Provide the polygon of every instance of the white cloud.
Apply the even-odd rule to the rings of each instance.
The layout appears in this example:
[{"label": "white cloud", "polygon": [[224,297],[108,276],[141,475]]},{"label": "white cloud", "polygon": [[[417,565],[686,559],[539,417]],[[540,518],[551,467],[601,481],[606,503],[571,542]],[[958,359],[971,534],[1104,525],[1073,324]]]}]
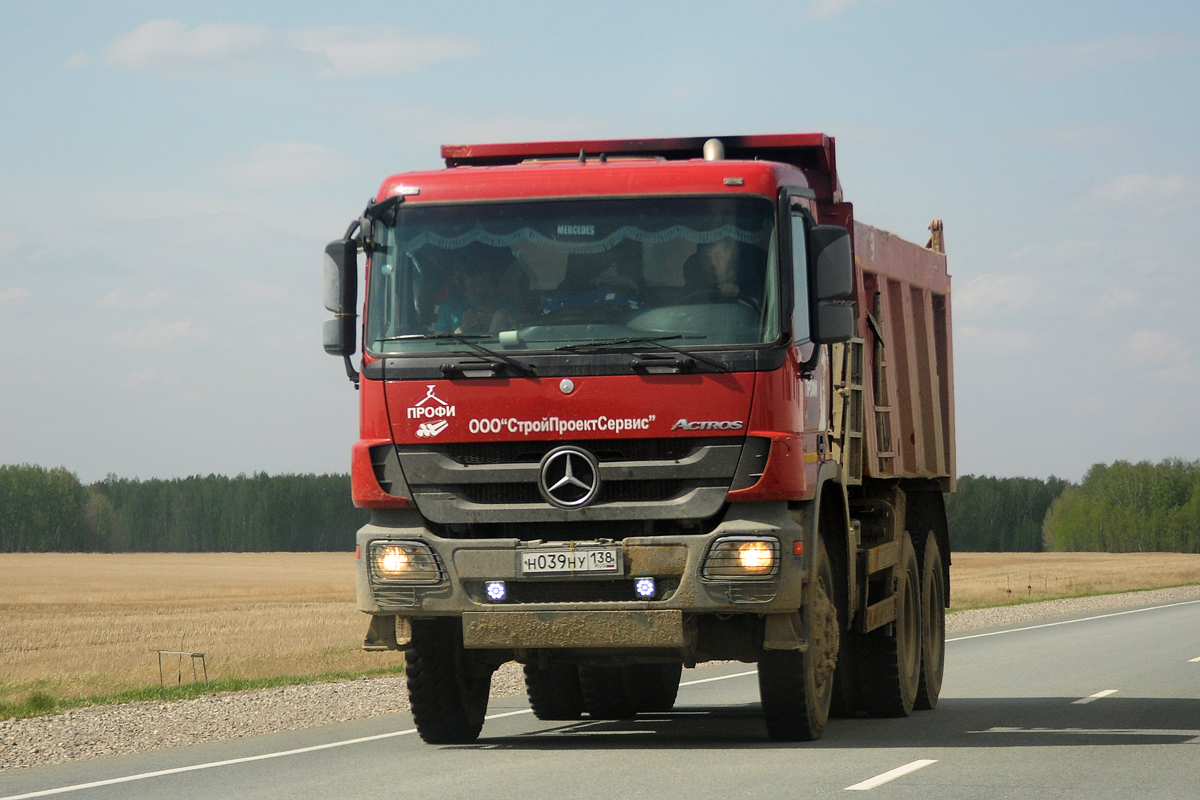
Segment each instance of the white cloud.
[{"label": "white cloud", "polygon": [[1053,299],[1053,294],[1043,283],[1022,274],[981,274],[968,281],[963,287],[955,289],[953,296],[953,308],[956,316],[984,318],[1026,309],[1035,304]]},{"label": "white cloud", "polygon": [[811,0],[803,11],[802,16],[809,19],[826,19],[835,16],[857,4],[859,0]]},{"label": "white cloud", "polygon": [[29,296],[29,291],[21,287],[16,287],[0,291],[0,306],[9,302],[15,302]]},{"label": "white cloud", "polygon": [[209,329],[195,325],[191,318],[172,321],[167,321],[165,317],[157,316],[140,330],[127,330],[112,335],[112,341],[119,345],[133,350],[149,352],[160,352],[174,346],[177,342],[192,343],[207,336]]},{"label": "white cloud", "polygon": [[190,27],[173,18],[148,21],[132,32],[111,41],[103,60],[114,67],[165,72],[235,72],[281,70],[332,77],[361,77],[412,73],[435,62],[467,57],[479,52],[476,45],[463,38],[417,35],[392,26],[319,26],[283,31],[260,25],[208,23]]},{"label": "white cloud", "polygon": [[409,34],[394,26],[318,26],[297,30],[287,35],[290,44],[303,52],[322,55],[327,62],[326,73],[340,77],[362,77],[413,73],[432,63],[469,57],[480,51],[475,45],[464,39]]},{"label": "white cloud", "polygon": [[1141,364],[1187,364],[1190,360],[1193,349],[1178,338],[1160,330],[1141,330],[1132,334],[1125,347],[1126,356]]},{"label": "white cloud", "polygon": [[1085,307],[1085,314],[1094,317],[1104,317],[1122,309],[1135,307],[1140,303],[1140,298],[1136,293],[1120,288],[1111,288]]},{"label": "white cloud", "polygon": [[356,169],[353,160],[338,152],[314,143],[284,142],[262,145],[231,164],[223,170],[224,179],[234,187],[244,189],[270,189],[306,186],[334,179]]},{"label": "white cloud", "polygon": [[1044,338],[1030,330],[1007,330],[975,327],[956,324],[954,330],[954,346],[958,357],[970,359],[990,359],[1009,360],[1012,356],[1032,351]]},{"label": "white cloud", "polygon": [[171,293],[159,288],[152,289],[144,293],[134,293],[124,288],[120,288],[109,293],[95,302],[95,307],[111,308],[123,311],[138,310],[149,310],[173,302],[175,298]]},{"label": "white cloud", "polygon": [[1043,81],[1073,78],[1090,71],[1117,66],[1155,61],[1200,52],[1200,39],[1173,35],[1130,35],[1083,41],[1051,43],[990,51],[985,57],[1012,66],[1020,78]]},{"label": "white cloud", "polygon": [[1125,212],[1146,213],[1160,218],[1181,211],[1187,211],[1200,207],[1200,180],[1185,175],[1156,176],[1145,174],[1129,174],[1116,177],[1097,186],[1088,193],[1087,200],[1094,207]]}]

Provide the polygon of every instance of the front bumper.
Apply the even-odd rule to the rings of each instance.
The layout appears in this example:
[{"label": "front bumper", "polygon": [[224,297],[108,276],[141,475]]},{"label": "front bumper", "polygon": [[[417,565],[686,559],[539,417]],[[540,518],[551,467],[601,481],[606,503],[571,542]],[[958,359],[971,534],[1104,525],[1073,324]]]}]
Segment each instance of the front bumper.
[{"label": "front bumper", "polygon": [[[464,539],[440,537],[427,529],[415,509],[382,514],[358,532],[357,591],[359,609],[371,615],[412,618],[462,617],[466,646],[484,648],[557,648],[682,647],[686,616],[740,614],[769,615],[795,612],[801,605],[808,562],[799,552],[811,552],[811,531],[803,530],[800,512],[790,511],[785,503],[732,504],[723,521],[707,534],[628,537],[619,542],[575,541],[574,546],[597,545],[620,548],[622,564],[620,576],[522,576],[517,554],[528,547],[567,547],[570,542],[527,542],[516,539]],[[772,537],[780,542],[780,568],[769,579],[708,579],[701,574],[705,559],[714,541],[732,535]],[[441,567],[441,579],[437,584],[415,585],[373,580],[368,568],[370,543],[381,540],[421,541],[431,548]],[[518,589],[504,602],[489,602],[483,588],[484,582],[498,580]],[[622,593],[638,577],[653,577],[660,589],[652,599],[638,599],[632,590]]]}]

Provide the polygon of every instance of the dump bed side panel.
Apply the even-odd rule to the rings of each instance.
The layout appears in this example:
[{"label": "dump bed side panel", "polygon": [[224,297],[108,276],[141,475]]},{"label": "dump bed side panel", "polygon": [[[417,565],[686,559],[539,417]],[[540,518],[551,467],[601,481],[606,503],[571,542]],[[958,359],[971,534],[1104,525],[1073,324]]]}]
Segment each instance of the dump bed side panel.
[{"label": "dump bed side panel", "polygon": [[956,476],[950,290],[945,254],[905,241],[890,233],[856,221],[853,225],[861,335],[865,341],[864,397],[866,414],[864,476],[879,478],[937,478],[945,491],[953,491]]}]

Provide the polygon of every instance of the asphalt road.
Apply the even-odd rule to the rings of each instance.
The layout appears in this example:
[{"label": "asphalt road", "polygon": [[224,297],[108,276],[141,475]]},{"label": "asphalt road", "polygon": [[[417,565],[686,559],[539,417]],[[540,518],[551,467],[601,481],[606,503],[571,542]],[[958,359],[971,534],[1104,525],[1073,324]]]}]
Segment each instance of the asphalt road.
[{"label": "asphalt road", "polygon": [[900,720],[832,720],[820,742],[800,745],[769,743],[760,720],[753,666],[724,665],[685,671],[676,712],[621,722],[542,723],[532,717],[523,698],[493,699],[481,740],[472,746],[429,747],[418,740],[407,713],[293,732],[0,774],[0,800],[50,796],[83,799],[197,797],[276,798],[625,798],[844,797],[847,789],[889,798],[1200,798],[1200,599],[1184,603],[951,635],[940,707]]}]

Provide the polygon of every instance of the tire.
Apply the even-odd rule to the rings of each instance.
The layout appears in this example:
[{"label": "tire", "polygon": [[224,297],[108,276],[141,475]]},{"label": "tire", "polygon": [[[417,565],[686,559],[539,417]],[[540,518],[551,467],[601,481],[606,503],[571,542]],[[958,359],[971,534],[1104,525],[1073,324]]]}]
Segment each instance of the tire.
[{"label": "tire", "polygon": [[476,741],[481,730],[487,707],[493,667],[475,660],[462,646],[461,623],[456,619],[413,620],[412,640],[405,652],[407,683],[415,726],[420,737],[429,744],[461,744]]},{"label": "tire", "polygon": [[840,632],[840,640],[837,664],[834,675],[834,684],[830,712],[830,718],[849,718],[857,716],[864,706],[860,681],[860,645],[858,640],[862,635],[856,631],[849,630],[843,625]]},{"label": "tire", "polygon": [[583,704],[590,716],[596,719],[631,719],[638,713],[640,701],[639,693],[632,680],[632,673],[628,668],[604,666],[580,666],[578,670]]},{"label": "tire", "polygon": [[945,611],[946,591],[942,556],[934,533],[930,532],[925,542],[921,579],[921,606],[922,650],[920,678],[913,708],[923,710],[936,708],[942,684],[945,654]]},{"label": "tire", "polygon": [[835,597],[832,571],[823,541],[818,540],[813,582],[808,586],[805,607],[801,610],[808,647],[806,651],[766,650],[758,665],[759,689],[768,736],[774,741],[813,741],[820,737],[828,720],[833,692],[833,679],[840,638],[837,611],[831,598]]},{"label": "tire", "polygon": [[631,674],[633,685],[638,691],[639,699],[638,712],[664,713],[671,711],[675,704],[681,678],[682,664],[637,664],[626,668]]},{"label": "tire", "polygon": [[917,560],[910,536],[906,531],[903,537],[895,592],[896,618],[893,624],[861,636],[860,677],[865,710],[875,717],[903,717],[912,714],[921,674],[921,584]]},{"label": "tire", "polygon": [[545,668],[539,668],[533,665],[525,665],[524,673],[527,692],[534,715],[538,720],[577,720],[583,714],[584,706],[578,668],[572,664],[561,664]]}]

